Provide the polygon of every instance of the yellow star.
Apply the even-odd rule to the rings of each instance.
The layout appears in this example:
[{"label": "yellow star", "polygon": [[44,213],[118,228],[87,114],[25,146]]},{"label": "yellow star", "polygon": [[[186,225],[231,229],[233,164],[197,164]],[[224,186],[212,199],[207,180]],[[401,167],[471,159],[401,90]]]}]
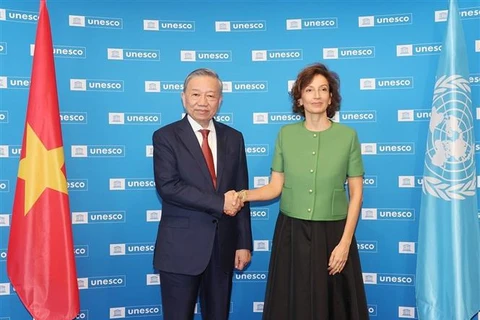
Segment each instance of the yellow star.
[{"label": "yellow star", "polygon": [[42,142],[27,122],[26,137],[26,149],[25,158],[20,160],[18,177],[25,181],[25,187],[24,196],[25,200],[24,214],[26,215],[30,210],[46,188],[49,188],[67,194],[67,185],[66,178],[61,169],[64,164],[64,160],[63,147],[47,150]]}]

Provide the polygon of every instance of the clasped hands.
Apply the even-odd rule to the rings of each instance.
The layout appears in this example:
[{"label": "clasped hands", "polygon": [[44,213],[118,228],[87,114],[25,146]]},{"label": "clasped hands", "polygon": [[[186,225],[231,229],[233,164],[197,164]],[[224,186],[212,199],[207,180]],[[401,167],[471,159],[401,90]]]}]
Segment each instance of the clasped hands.
[{"label": "clasped hands", "polygon": [[237,192],[234,190],[230,190],[224,194],[224,213],[227,215],[231,216],[235,216],[241,209],[244,205],[245,199],[245,195],[246,191],[244,190]]}]

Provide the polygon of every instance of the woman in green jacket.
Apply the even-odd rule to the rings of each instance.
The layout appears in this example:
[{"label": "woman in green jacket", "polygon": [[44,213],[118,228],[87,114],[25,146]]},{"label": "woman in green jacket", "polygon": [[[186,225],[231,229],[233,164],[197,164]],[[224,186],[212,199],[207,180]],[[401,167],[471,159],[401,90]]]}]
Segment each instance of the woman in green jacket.
[{"label": "woman in green jacket", "polygon": [[[241,201],[263,201],[273,199],[281,195],[280,210],[274,232],[263,318],[265,320],[363,320],[369,318],[357,245],[354,235],[362,202],[364,168],[361,155],[360,144],[355,130],[330,120],[340,108],[339,78],[324,65],[318,63],[307,67],[299,73],[291,91],[294,112],[305,116],[304,121],[283,126],[277,137],[269,184],[257,189],[239,191],[238,196]],[[348,199],[346,189],[348,185]]]}]

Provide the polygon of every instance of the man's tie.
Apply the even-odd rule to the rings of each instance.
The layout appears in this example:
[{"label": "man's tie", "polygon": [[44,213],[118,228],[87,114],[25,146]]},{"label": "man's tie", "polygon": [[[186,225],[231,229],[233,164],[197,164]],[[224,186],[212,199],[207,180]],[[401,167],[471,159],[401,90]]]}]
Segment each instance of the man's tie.
[{"label": "man's tie", "polygon": [[205,129],[199,130],[201,133],[203,137],[202,146],[201,145],[203,155],[204,155],[211,177],[215,190],[216,188],[216,177],[214,164],[213,157],[211,150],[208,143],[208,135],[210,131],[211,130]]}]

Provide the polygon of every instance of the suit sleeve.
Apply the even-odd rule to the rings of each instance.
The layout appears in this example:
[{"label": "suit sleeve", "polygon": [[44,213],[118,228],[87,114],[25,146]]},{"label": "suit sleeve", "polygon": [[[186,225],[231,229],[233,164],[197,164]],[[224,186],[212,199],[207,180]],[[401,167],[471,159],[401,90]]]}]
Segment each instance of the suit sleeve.
[{"label": "suit sleeve", "polygon": [[[251,220],[250,205],[248,201],[241,210],[237,214],[237,226],[238,234],[237,245],[237,249],[247,249],[252,251],[253,247],[252,241]],[[238,171],[237,182],[237,186],[236,190],[248,189],[248,170],[247,165],[245,148],[243,136],[240,136],[239,151],[240,158]]]},{"label": "suit sleeve", "polygon": [[167,138],[157,131],[153,136],[154,156],[153,155],[155,184],[157,191],[163,200],[183,208],[205,212],[220,219],[223,215],[224,201],[224,195],[205,191],[186,183],[182,180],[178,171],[177,160]]}]

